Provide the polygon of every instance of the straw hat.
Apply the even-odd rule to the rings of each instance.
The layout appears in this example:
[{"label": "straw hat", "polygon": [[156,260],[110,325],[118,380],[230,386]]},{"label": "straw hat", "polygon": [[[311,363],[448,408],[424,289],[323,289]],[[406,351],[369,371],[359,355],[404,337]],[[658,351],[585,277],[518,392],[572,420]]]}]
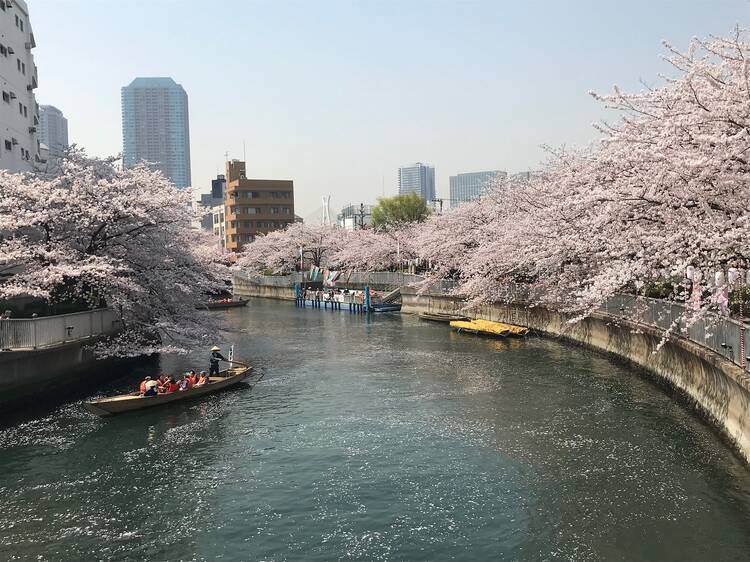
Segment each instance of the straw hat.
[{"label": "straw hat", "polygon": [[211,348],[211,351],[220,351],[220,348],[216,345]]}]

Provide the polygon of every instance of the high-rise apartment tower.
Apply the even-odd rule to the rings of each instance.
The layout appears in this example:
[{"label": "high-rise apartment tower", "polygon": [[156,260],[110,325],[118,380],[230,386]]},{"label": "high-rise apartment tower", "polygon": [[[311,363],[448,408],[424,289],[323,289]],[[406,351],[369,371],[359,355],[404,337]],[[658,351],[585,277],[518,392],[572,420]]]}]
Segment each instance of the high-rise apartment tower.
[{"label": "high-rise apartment tower", "polygon": [[121,90],[122,109],[123,157],[125,167],[131,167],[140,162],[145,162],[159,170],[179,188],[191,186],[188,98],[184,89],[171,78],[163,77],[140,77],[135,79]]}]

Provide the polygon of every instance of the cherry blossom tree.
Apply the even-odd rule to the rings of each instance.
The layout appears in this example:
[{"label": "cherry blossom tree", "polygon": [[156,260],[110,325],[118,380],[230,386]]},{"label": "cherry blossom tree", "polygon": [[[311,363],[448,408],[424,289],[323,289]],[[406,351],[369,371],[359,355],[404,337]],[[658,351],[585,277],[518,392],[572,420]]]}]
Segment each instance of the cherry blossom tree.
[{"label": "cherry blossom tree", "polygon": [[384,230],[364,229],[352,231],[346,234],[345,242],[331,258],[331,264],[335,267],[360,271],[382,271],[392,269],[406,261],[415,258],[412,241],[412,227],[404,227],[397,230]]},{"label": "cherry blossom tree", "polygon": [[118,312],[124,329],[116,339],[99,346],[101,353],[112,355],[135,355],[167,350],[184,349],[213,334],[216,328],[208,318],[196,314],[195,306],[206,298],[206,293],[224,288],[230,274],[227,257],[209,235],[192,228],[191,193],[176,188],[162,175],[143,166],[122,170],[115,165],[116,159],[89,158],[81,150],[73,149],[52,174],[14,174],[0,170],[0,268],[13,267],[14,274],[0,284],[0,298],[6,299],[24,295],[36,297],[52,302],[63,300],[83,301],[91,307],[110,306]]},{"label": "cherry blossom tree", "polygon": [[[603,137],[596,147],[575,152],[550,151],[550,164],[528,183],[512,187],[498,186],[483,200],[426,222],[416,242],[421,254],[438,264],[438,273],[461,279],[460,291],[471,300],[521,300],[585,316],[617,291],[641,292],[652,282],[665,279],[673,284],[673,297],[685,300],[687,284],[681,282],[689,264],[703,271],[702,283],[715,278],[710,272],[731,267],[747,271],[750,191],[748,187],[748,152],[750,148],[750,51],[745,30],[739,30],[730,38],[695,39],[685,54],[667,45],[667,59],[676,73],[661,86],[629,95],[616,88],[610,96],[593,96],[620,114],[618,122],[596,125]],[[712,292],[719,296],[723,291],[714,280]],[[718,301],[714,297],[703,303],[705,309]]]},{"label": "cherry blossom tree", "polygon": [[332,256],[344,245],[347,233],[344,229],[326,225],[307,225],[303,223],[294,223],[281,230],[273,231],[265,235],[258,236],[253,242],[244,246],[243,250],[238,260],[238,265],[247,270],[261,272],[269,270],[275,274],[284,274],[297,270],[302,256],[305,263],[321,267],[328,267]]}]

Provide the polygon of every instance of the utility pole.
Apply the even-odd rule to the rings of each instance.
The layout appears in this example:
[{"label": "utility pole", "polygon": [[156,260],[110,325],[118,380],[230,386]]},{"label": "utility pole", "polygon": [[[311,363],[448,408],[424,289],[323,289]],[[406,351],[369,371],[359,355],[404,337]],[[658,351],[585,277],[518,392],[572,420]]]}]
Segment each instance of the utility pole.
[{"label": "utility pole", "polygon": [[360,209],[359,213],[360,217],[360,229],[363,230],[364,228],[364,215],[365,217],[364,205],[362,202],[360,205]]}]

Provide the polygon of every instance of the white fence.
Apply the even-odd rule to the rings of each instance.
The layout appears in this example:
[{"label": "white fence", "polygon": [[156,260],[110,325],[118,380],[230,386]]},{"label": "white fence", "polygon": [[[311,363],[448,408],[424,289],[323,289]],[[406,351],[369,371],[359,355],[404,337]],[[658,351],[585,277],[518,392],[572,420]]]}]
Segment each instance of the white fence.
[{"label": "white fence", "polygon": [[118,328],[118,322],[112,309],[99,309],[77,313],[26,319],[6,319],[0,320],[0,350],[26,350],[47,347],[113,333]]}]

